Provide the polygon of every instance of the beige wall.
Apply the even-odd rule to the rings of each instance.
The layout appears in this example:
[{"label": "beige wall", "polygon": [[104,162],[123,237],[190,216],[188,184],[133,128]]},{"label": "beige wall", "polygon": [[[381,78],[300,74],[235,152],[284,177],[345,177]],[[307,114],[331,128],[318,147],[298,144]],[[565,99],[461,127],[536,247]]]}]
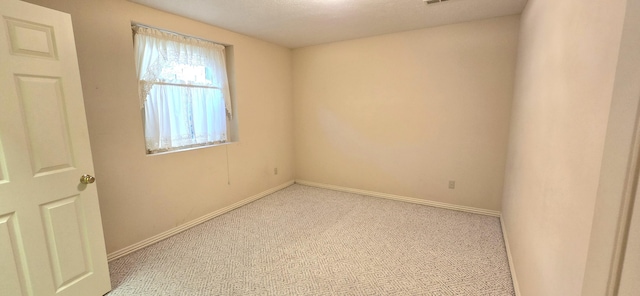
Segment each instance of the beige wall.
[{"label": "beige wall", "polygon": [[[90,136],[108,253],[113,252],[293,179],[294,174],[293,157],[291,50],[279,46],[121,0],[31,0],[33,3],[70,13],[73,21]],[[235,91],[237,115],[239,122],[240,142],[230,145],[156,156],[145,156],[141,117],[135,72],[132,38],[130,27],[132,21],[233,45],[235,58]],[[227,176],[227,148],[229,159],[229,176]],[[273,175],[273,167],[278,167],[279,175]]]},{"label": "beige wall", "polygon": [[531,0],[522,15],[514,97],[503,203],[503,214],[521,295],[581,295],[598,186],[621,32],[625,1]]},{"label": "beige wall", "polygon": [[[303,48],[294,50],[294,102],[296,179],[492,210],[500,210],[516,54],[519,16],[498,18]],[[448,180],[456,180],[456,190],[448,189]]]}]

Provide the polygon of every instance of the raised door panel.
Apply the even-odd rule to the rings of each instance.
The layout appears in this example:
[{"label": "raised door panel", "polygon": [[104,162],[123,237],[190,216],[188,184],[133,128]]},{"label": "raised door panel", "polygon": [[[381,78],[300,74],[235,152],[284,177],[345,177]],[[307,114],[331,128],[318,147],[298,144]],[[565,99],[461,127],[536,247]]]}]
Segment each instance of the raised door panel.
[{"label": "raised door panel", "polygon": [[27,55],[39,57],[53,58],[57,58],[57,54],[55,42],[55,36],[53,33],[53,27],[45,25],[7,17],[5,20],[7,24],[12,53],[19,55]]},{"label": "raised door panel", "polygon": [[26,257],[21,239],[20,239],[16,224],[16,218],[14,213],[3,215],[0,216],[0,262],[2,262],[0,269],[0,285],[3,295],[32,295],[30,288],[30,282],[26,262]]},{"label": "raised door panel", "polygon": [[63,290],[74,283],[81,280],[92,273],[92,267],[89,255],[87,232],[86,223],[81,202],[80,196],[74,196],[46,204],[41,206],[42,219],[46,230],[46,240],[57,291]]},{"label": "raised door panel", "polygon": [[0,136],[0,185],[9,181],[9,177],[8,177],[6,164],[5,155],[3,148],[2,142],[2,138]]},{"label": "raised door panel", "polygon": [[62,91],[60,77],[45,77],[16,75],[16,88],[20,98],[24,121],[25,133],[28,137],[28,142],[33,176],[40,176],[57,172],[63,170],[74,168],[73,155],[70,144],[64,95]]}]

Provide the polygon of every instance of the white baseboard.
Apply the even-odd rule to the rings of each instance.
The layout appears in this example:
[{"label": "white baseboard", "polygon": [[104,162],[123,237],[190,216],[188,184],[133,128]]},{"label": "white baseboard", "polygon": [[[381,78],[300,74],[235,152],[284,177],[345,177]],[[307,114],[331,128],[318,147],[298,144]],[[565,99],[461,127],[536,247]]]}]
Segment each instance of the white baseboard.
[{"label": "white baseboard", "polygon": [[181,232],[189,229],[202,223],[240,207],[256,200],[294,184],[294,181],[292,180],[252,196],[203,216],[181,225],[159,234],[134,244],[109,254],[107,256],[108,261],[111,261],[129,254],[151,245]]},{"label": "white baseboard", "polygon": [[515,293],[516,296],[520,296],[521,294],[520,292],[513,260],[512,257],[509,243],[506,229],[503,218],[504,217],[500,216],[500,220],[503,236],[504,241],[507,254],[510,271],[514,289]]},{"label": "white baseboard", "polygon": [[322,188],[339,191],[352,193],[376,197],[407,202],[429,206],[454,210],[496,217],[500,217],[500,212],[492,210],[463,206],[427,200],[384,193],[363,190],[331,185],[318,183],[302,180],[295,180],[295,183],[309,186]]}]

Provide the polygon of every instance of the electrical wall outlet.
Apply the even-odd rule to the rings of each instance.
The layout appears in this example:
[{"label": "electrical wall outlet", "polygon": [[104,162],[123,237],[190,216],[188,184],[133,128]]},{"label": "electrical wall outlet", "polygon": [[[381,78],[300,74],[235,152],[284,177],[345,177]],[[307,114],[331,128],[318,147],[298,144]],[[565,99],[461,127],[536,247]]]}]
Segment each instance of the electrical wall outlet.
[{"label": "electrical wall outlet", "polygon": [[274,175],[278,175],[278,168],[276,168],[278,167],[274,168]]},{"label": "electrical wall outlet", "polygon": [[455,181],[451,180],[450,182],[449,180],[448,188],[451,189],[455,189]]}]

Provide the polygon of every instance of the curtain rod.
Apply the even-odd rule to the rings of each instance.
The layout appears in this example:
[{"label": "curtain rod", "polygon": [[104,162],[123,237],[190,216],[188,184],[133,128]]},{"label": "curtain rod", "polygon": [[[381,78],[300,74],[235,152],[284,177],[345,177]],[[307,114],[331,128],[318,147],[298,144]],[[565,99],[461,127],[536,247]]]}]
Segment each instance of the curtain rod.
[{"label": "curtain rod", "polygon": [[213,41],[199,37],[187,34],[185,34],[165,29],[163,29],[134,22],[132,22],[131,24],[132,30],[134,27],[138,27],[145,28],[159,30],[168,33],[176,35],[182,37],[187,37],[199,40],[205,42],[213,43],[219,45],[221,45],[225,47],[231,46],[231,45]]},{"label": "curtain rod", "polygon": [[220,87],[203,85],[185,84],[174,83],[166,82],[156,82],[141,80],[148,84],[161,85],[177,86],[190,87],[200,88],[217,89],[221,89]]}]

